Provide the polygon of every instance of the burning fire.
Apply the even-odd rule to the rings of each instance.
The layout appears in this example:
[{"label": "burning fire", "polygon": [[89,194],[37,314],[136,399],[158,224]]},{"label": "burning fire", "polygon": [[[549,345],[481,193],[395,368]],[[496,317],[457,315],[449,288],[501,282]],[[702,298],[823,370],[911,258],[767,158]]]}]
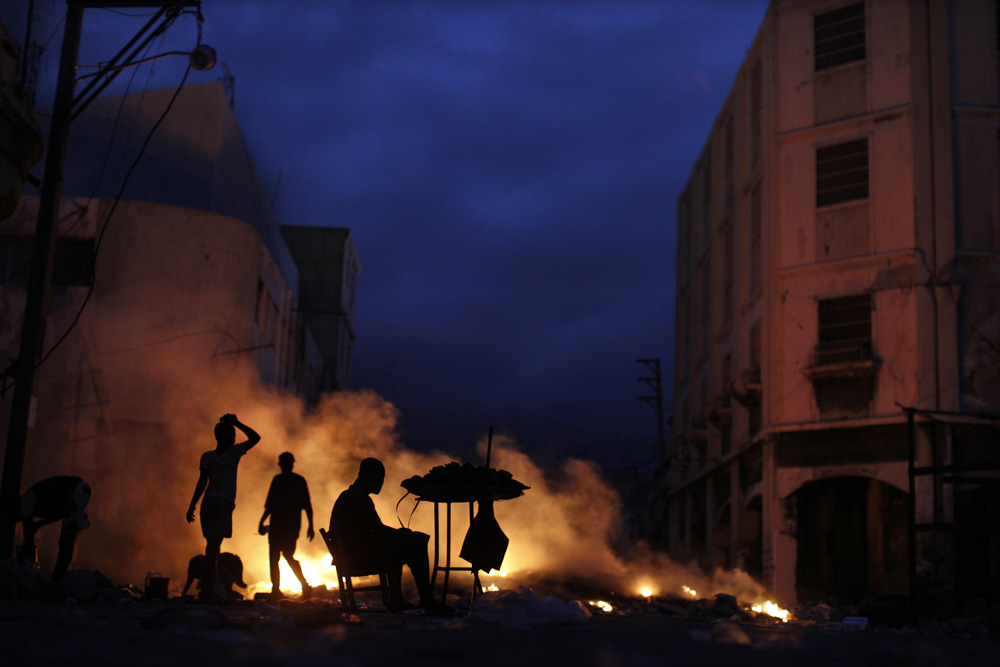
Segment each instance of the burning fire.
[{"label": "burning fire", "polygon": [[762,612],[772,617],[777,618],[784,622],[787,622],[790,614],[789,611],[781,608],[776,604],[769,600],[762,604],[752,605],[751,610],[758,613]]},{"label": "burning fire", "polygon": [[647,587],[642,587],[640,590],[640,595],[645,598],[649,598],[653,596],[653,592],[651,588]]},{"label": "burning fire", "polygon": [[594,607],[599,608],[602,612],[609,613],[613,612],[613,606],[608,602],[601,600],[597,600],[595,601],[589,601],[589,604]]},{"label": "burning fire", "polygon": [[[316,558],[297,553],[296,558],[299,562],[306,580],[313,588],[324,587],[335,590],[338,586],[336,569],[331,565],[329,556]],[[286,561],[282,558],[279,563],[279,570],[281,578],[280,590],[286,594],[302,594],[302,586],[291,570]],[[271,592],[271,581],[264,580],[248,584],[248,593],[250,597],[259,592]]]},{"label": "burning fire", "polygon": [[697,591],[685,585],[683,587],[682,585],[682,590],[693,598],[696,598],[698,595]]}]

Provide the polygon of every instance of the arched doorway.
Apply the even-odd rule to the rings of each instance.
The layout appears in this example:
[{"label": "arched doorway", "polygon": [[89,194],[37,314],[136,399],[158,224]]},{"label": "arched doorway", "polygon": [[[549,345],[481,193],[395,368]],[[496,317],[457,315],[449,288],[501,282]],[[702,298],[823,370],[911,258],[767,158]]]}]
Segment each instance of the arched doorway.
[{"label": "arched doorway", "polygon": [[797,550],[796,581],[797,595],[800,602],[834,598],[840,601],[857,601],[869,594],[886,594],[905,593],[908,585],[908,567],[907,496],[900,490],[874,479],[853,476],[825,479],[806,484],[794,494],[797,513]]}]

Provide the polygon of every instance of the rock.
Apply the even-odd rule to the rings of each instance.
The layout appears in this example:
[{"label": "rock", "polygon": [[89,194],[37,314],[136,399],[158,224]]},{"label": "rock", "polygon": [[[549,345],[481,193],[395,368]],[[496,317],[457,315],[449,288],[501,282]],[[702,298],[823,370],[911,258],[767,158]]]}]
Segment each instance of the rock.
[{"label": "rock", "polygon": [[17,599],[24,600],[33,599],[47,601],[55,600],[57,596],[55,584],[49,576],[39,570],[37,563],[29,561],[22,561],[11,558],[0,562],[0,596],[11,596],[4,599]]},{"label": "rock", "polygon": [[97,578],[94,571],[81,569],[68,571],[57,584],[59,595],[65,599],[74,599],[84,601],[92,600],[96,597],[97,591]]},{"label": "rock", "polygon": [[841,632],[849,632],[865,630],[867,628],[869,620],[865,617],[845,617],[841,623]]},{"label": "rock", "polygon": [[736,623],[730,620],[719,620],[712,623],[710,633],[712,639],[719,643],[745,645],[750,645],[750,639],[742,628]]},{"label": "rock", "polygon": [[989,605],[985,599],[981,598],[976,598],[971,600],[970,600],[963,605],[961,615],[963,617],[970,618],[982,615],[989,609]]},{"label": "rock", "polygon": [[115,587],[111,580],[98,570],[93,570],[94,574],[96,583],[98,590],[101,590],[109,588],[115,588]]},{"label": "rock", "polygon": [[711,603],[711,610],[717,616],[727,618],[731,617],[735,615],[739,615],[740,607],[736,598],[730,594],[720,593],[714,596]]}]

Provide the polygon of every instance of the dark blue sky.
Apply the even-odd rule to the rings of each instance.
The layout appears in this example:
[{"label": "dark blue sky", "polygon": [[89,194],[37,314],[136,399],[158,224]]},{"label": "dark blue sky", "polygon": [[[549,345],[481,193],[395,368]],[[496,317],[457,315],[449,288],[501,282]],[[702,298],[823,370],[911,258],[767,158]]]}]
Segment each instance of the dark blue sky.
[{"label": "dark blue sky", "polygon": [[[440,447],[462,457],[490,425],[541,457],[578,455],[621,467],[652,454],[656,438],[654,412],[639,400],[639,357],[661,357],[668,401],[672,383],[675,201],[767,8],[767,0],[441,1],[296,2],[205,0],[203,35],[235,77],[235,110],[267,191],[277,189],[276,214],[281,223],[350,226],[362,266],[358,295],[354,385],[374,389],[401,409],[403,440],[417,448]],[[107,60],[142,26],[146,10],[86,10],[80,64]],[[177,86],[184,59],[174,57],[120,76],[113,92]],[[47,1],[46,32],[55,35],[44,58],[38,104],[51,100],[65,4]],[[150,52],[191,49],[196,39],[195,20],[183,16]],[[19,40],[24,38],[24,8],[7,6],[0,16]],[[224,75],[222,68],[190,74],[189,82],[213,81]]]}]

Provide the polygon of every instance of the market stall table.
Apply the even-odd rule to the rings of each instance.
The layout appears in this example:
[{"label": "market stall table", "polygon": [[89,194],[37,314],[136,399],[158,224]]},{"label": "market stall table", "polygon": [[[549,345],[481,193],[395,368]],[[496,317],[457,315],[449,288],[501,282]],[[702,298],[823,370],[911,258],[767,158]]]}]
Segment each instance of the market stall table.
[{"label": "market stall table", "polygon": [[[474,504],[478,502],[482,513],[487,502],[490,508],[495,500],[507,500],[519,497],[528,487],[513,479],[510,473],[486,467],[476,467],[466,464],[451,463],[446,466],[438,466],[422,477],[412,477],[400,485],[416,496],[418,502],[425,501],[434,504],[434,559],[431,580],[432,588],[436,582],[439,571],[443,574],[443,587],[442,598],[446,603],[450,573],[456,571],[473,573],[473,595],[483,591],[478,573],[480,569],[486,571],[499,567],[499,560],[493,566],[487,566],[494,560],[471,562],[469,566],[452,564],[452,505],[468,503],[469,509],[470,528],[478,517],[474,516]],[[444,553],[441,549],[442,536],[441,509],[444,505]],[[474,552],[482,555],[481,545],[477,543]],[[491,511],[486,513],[491,521],[495,522]],[[504,536],[503,551],[507,548]],[[502,550],[498,558],[502,561]]]}]

